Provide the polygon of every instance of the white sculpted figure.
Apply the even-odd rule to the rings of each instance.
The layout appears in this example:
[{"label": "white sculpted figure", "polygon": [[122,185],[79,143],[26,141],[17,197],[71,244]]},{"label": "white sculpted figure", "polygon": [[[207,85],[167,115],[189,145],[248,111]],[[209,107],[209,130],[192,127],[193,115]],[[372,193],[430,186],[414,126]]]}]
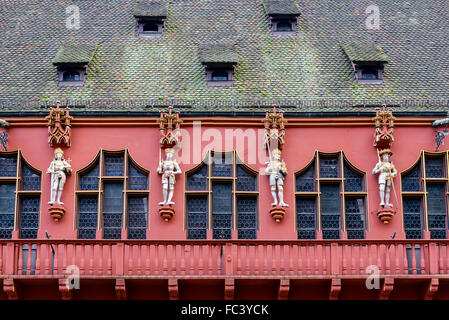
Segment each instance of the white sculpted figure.
[{"label": "white sculpted figure", "polygon": [[374,174],[379,174],[378,181],[379,185],[380,201],[380,206],[387,206],[392,207],[394,206],[389,202],[390,198],[390,191],[392,183],[393,178],[397,176],[397,171],[394,166],[394,164],[390,161],[390,157],[393,153],[388,149],[384,149],[379,154],[382,160],[378,162],[372,172]]},{"label": "white sculpted figure", "polygon": [[48,204],[65,204],[60,201],[64,185],[66,181],[66,173],[71,175],[72,169],[71,165],[64,159],[64,153],[62,149],[56,148],[54,152],[55,156],[48,169],[47,172],[51,174],[51,198]]},{"label": "white sculpted figure", "polygon": [[283,207],[289,207],[283,200],[283,185],[285,178],[287,174],[287,169],[284,161],[281,160],[281,152],[278,148],[272,151],[272,158],[269,163],[265,171],[265,173],[269,175],[269,180],[273,201],[272,206],[277,206],[278,204],[276,193],[276,187],[278,191],[279,205]]},{"label": "white sculpted figure", "polygon": [[182,173],[178,163],[174,158],[174,149],[170,148],[165,149],[166,155],[166,160],[160,162],[157,172],[162,175],[163,195],[163,201],[158,204],[161,205],[173,205],[174,203],[172,200],[174,189],[174,185],[176,181],[175,179],[175,175]]}]

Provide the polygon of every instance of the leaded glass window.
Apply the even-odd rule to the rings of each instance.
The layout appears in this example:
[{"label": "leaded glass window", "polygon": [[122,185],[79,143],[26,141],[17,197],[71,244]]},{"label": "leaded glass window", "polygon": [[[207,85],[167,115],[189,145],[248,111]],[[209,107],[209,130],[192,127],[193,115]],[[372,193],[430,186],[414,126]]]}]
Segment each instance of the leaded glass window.
[{"label": "leaded glass window", "polygon": [[438,154],[422,152],[418,161],[412,168],[406,170],[401,176],[403,203],[403,218],[404,228],[407,238],[414,239],[418,239],[423,238],[423,231],[429,231],[431,239],[446,239],[448,226],[447,221],[447,198],[448,194],[447,189],[448,178],[447,155],[447,151]]},{"label": "leaded glass window", "polygon": [[31,167],[24,159],[20,151],[16,152],[0,152],[0,239],[8,239],[12,237],[12,232],[15,230],[19,232],[19,238],[28,239],[36,239],[39,227],[41,180],[41,172]]},{"label": "leaded glass window", "polygon": [[341,239],[341,230],[346,231],[347,239],[364,239],[366,227],[366,208],[365,173],[355,168],[346,158],[343,152],[333,154],[316,152],[314,159],[303,169],[296,173],[296,227],[299,239],[316,239],[316,230],[321,231],[323,239]]},{"label": "leaded glass window", "polygon": [[232,239],[234,230],[236,230],[238,239],[256,239],[258,226],[258,194],[257,173],[239,162],[235,152],[219,153],[210,152],[207,156],[206,161],[186,174],[186,223],[188,239],[207,239],[207,229],[212,229],[212,239]]},{"label": "leaded glass window", "polygon": [[95,239],[98,231],[104,239],[121,239],[123,233],[128,235],[128,239],[146,239],[146,231],[148,227],[148,204],[149,188],[148,171],[139,166],[131,159],[127,149],[120,152],[113,152],[102,150],[92,164],[78,172],[79,184],[77,193],[78,201],[78,238],[83,239]]}]

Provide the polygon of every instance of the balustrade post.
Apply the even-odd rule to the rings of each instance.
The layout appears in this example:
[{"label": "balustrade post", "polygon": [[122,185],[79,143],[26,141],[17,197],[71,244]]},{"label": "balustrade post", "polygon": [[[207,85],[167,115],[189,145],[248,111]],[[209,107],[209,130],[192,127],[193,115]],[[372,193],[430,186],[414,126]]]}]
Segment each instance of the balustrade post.
[{"label": "balustrade post", "polygon": [[116,274],[121,275],[125,274],[124,273],[124,244],[123,242],[119,242],[117,245],[116,265]]},{"label": "balustrade post", "polygon": [[331,267],[331,274],[339,274],[340,270],[340,265],[339,248],[338,243],[331,243],[331,253],[330,257]]},{"label": "balustrade post", "polygon": [[429,244],[429,270],[430,274],[438,274],[438,263],[439,265],[438,258],[438,249],[436,243],[433,242]]},{"label": "balustrade post", "polygon": [[8,275],[13,275],[15,272],[15,262],[17,258],[15,252],[15,244],[12,242],[6,244],[6,257],[5,274]]},{"label": "balustrade post", "polygon": [[232,275],[233,273],[233,259],[232,254],[233,250],[233,244],[231,243],[226,243],[224,250],[223,258],[224,262],[223,264],[224,268],[223,273],[227,275]]}]

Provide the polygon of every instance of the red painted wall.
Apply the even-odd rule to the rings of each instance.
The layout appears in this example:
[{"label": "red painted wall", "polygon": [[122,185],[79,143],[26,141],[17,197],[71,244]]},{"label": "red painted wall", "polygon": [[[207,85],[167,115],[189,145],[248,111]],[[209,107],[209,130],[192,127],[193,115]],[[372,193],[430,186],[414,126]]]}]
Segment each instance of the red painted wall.
[{"label": "red painted wall", "polygon": [[[160,133],[156,126],[130,125],[101,127],[75,125],[72,129],[72,147],[66,150],[65,159],[71,159],[74,172],[67,180],[62,199],[68,212],[60,222],[54,222],[48,213],[48,204],[50,193],[50,175],[45,173],[53,157],[53,151],[47,143],[47,127],[28,126],[14,127],[13,121],[9,133],[8,151],[21,149],[24,157],[32,166],[42,171],[41,219],[39,237],[43,238],[46,229],[53,239],[76,238],[74,228],[74,204],[75,172],[87,166],[95,157],[101,148],[108,150],[117,150],[128,148],[131,156],[137,163],[150,171],[150,203],[148,239],[186,239],[184,228],[184,192],[185,178],[184,174],[177,177],[174,197],[176,214],[170,222],[164,222],[158,214],[158,202],[162,200],[161,179],[157,173]],[[376,149],[372,146],[374,130],[373,126],[334,126],[324,125],[311,127],[287,127],[283,157],[289,172],[284,187],[284,199],[290,206],[283,221],[276,223],[268,213],[271,206],[271,198],[267,176],[259,175],[259,230],[258,239],[297,239],[294,222],[294,172],[301,169],[311,161],[315,151],[332,152],[343,150],[347,158],[353,165],[367,173],[368,209],[369,230],[366,234],[366,239],[387,239],[396,231],[398,239],[403,239],[402,224],[402,216],[399,212],[388,225],[381,223],[375,214],[370,213],[377,208],[379,201],[377,177],[370,174],[377,161]],[[395,130],[395,141],[392,148],[393,154],[392,159],[399,173],[413,165],[419,156],[421,150],[433,151],[435,147],[434,130],[431,126],[410,126],[399,126]],[[203,127],[200,131],[215,129],[222,133],[222,150],[228,151],[236,148],[241,158],[248,159],[248,146],[225,145],[225,130],[240,128],[237,122],[234,128],[230,125],[219,127]],[[197,164],[180,164],[183,174]],[[265,164],[258,163],[250,165],[254,170],[264,170]],[[194,136],[192,127],[183,126],[197,142],[199,136]],[[400,194],[400,178],[395,178],[396,190]],[[202,148],[209,146],[212,141],[202,141]],[[261,124],[253,129],[263,129]],[[441,151],[448,150],[443,145]],[[257,148],[263,148],[261,142]],[[390,198],[394,204],[394,195]]]}]

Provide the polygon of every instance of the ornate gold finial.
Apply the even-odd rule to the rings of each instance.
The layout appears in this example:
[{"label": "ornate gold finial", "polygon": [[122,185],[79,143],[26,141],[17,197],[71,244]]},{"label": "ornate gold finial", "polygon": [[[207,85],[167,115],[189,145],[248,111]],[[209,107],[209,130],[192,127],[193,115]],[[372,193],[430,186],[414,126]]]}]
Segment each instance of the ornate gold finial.
[{"label": "ornate gold finial", "polygon": [[382,110],[376,107],[376,116],[372,119],[375,123],[375,139],[373,145],[377,148],[389,148],[394,140],[393,131],[394,133],[394,122],[396,118],[393,116],[391,108],[386,111],[386,104],[382,104]]},{"label": "ornate gold finial", "polygon": [[160,126],[160,131],[161,137],[160,142],[161,148],[165,149],[166,148],[172,148],[181,142],[181,136],[179,130],[180,126],[183,122],[179,117],[179,111],[174,114],[172,112],[172,106],[170,106],[168,114],[163,112],[161,112],[159,120],[157,120]]},{"label": "ornate gold finial", "polygon": [[265,133],[265,138],[266,140],[265,147],[269,148],[272,150],[278,148],[282,151],[285,141],[285,124],[288,122],[284,118],[283,112],[277,113],[276,110],[276,104],[273,107],[273,112],[269,114],[269,111],[266,111],[266,115],[262,122],[264,123]]},{"label": "ornate gold finial", "polygon": [[71,125],[71,121],[73,118],[69,113],[69,107],[64,110],[60,109],[60,101],[57,101],[56,108],[50,108],[50,114],[44,119],[48,120],[48,131],[49,137],[48,142],[51,148],[52,147],[60,146],[65,147],[71,147],[71,136],[70,131]]}]

